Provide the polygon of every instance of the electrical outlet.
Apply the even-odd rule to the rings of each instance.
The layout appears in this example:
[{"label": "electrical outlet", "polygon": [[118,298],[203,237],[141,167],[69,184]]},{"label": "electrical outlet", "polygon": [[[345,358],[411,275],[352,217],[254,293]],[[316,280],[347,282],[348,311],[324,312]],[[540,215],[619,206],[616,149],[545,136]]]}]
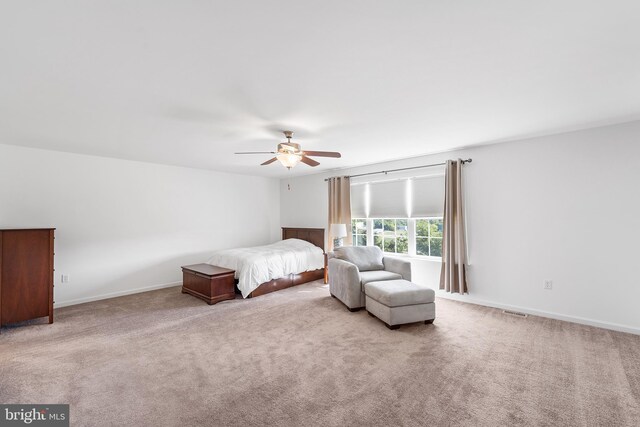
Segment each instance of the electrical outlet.
[{"label": "electrical outlet", "polygon": [[545,280],[544,283],[544,289],[547,290],[552,290],[553,288],[553,281],[551,280]]},{"label": "electrical outlet", "polygon": [[70,280],[69,275],[65,274],[62,274],[61,277],[61,283],[68,283]]}]

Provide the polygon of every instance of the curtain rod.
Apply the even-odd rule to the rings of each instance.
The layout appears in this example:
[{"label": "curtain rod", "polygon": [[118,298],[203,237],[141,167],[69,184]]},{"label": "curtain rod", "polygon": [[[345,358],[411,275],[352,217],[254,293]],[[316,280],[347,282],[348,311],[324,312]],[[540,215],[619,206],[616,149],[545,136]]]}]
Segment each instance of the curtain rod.
[{"label": "curtain rod", "polygon": [[[438,163],[426,165],[411,167],[386,170],[376,172],[372,172],[353,175],[345,176],[349,178],[371,175],[378,174],[386,174],[392,172],[404,171],[409,170],[426,168],[438,166],[446,165],[446,161],[442,163]],[[470,159],[462,160],[462,163],[471,163],[473,158],[468,158]],[[323,180],[325,181],[329,181],[330,177]]]}]

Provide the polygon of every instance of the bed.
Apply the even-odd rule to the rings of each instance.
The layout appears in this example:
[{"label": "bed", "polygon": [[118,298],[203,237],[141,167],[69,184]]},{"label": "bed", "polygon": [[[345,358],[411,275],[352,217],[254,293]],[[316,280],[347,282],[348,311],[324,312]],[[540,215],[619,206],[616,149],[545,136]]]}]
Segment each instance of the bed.
[{"label": "bed", "polygon": [[207,261],[208,264],[235,270],[235,276],[238,288],[244,298],[254,297],[319,279],[326,278],[326,257],[324,251],[324,229],[312,228],[300,228],[282,227],[282,241],[269,245],[216,251]]}]

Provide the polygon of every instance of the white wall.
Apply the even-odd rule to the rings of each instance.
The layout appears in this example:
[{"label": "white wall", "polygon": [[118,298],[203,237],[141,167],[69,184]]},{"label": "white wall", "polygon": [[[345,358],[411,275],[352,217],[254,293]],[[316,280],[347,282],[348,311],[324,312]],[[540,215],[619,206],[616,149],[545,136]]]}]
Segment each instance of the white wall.
[{"label": "white wall", "polygon": [[[470,264],[469,271],[469,295],[461,296],[462,300],[628,331],[640,334],[640,280],[636,268],[640,238],[640,166],[640,122],[479,147],[452,152],[281,181],[281,225],[323,227],[327,220],[327,198],[325,177],[439,162],[449,158],[473,158],[473,163],[465,166],[467,213]],[[440,263],[429,261],[414,261],[414,280],[437,289]],[[544,279],[553,279],[553,290],[543,290]]]},{"label": "white wall", "polygon": [[[277,180],[264,178],[65,153],[5,145],[0,145],[0,228],[56,227],[55,260],[55,307],[134,292],[181,281],[181,265],[204,262],[212,250],[239,246],[265,244],[279,239],[279,189]],[[59,283],[62,273],[70,275],[70,283]]]}]

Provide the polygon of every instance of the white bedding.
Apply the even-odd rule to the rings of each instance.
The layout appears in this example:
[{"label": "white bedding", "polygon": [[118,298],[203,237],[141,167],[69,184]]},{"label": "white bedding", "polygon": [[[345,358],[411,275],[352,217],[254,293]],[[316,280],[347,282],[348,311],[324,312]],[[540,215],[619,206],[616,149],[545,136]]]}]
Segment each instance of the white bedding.
[{"label": "white bedding", "polygon": [[222,250],[215,252],[206,263],[235,270],[235,277],[239,280],[238,287],[245,298],[262,283],[292,274],[324,268],[324,257],[322,249],[308,242],[297,239],[287,239],[273,244],[262,246]]}]

